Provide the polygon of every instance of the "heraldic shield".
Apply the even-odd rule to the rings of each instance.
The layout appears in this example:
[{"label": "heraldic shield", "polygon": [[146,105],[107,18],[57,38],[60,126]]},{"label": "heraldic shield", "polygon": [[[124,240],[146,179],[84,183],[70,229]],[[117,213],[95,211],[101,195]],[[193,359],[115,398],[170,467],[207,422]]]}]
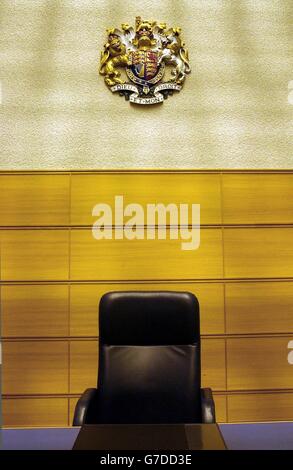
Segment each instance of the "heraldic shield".
[{"label": "heraldic shield", "polygon": [[[118,92],[131,102],[137,104],[152,104],[161,103],[175,91],[180,91],[186,76],[190,71],[188,52],[182,39],[180,28],[171,28],[167,29],[166,24],[148,21],[144,21],[137,16],[135,29],[126,24],[122,24],[122,31],[114,28],[108,29],[108,40],[101,55],[100,74],[104,76],[105,82],[112,92]],[[166,82],[162,82],[167,65],[172,66],[170,79]],[[123,69],[130,82],[126,82],[122,77]]]},{"label": "heraldic shield", "polygon": [[142,50],[138,50],[140,51],[130,52],[131,69],[134,75],[139,79],[147,81],[153,79],[157,75],[159,66],[158,65],[159,54],[157,52],[149,50],[146,51]]}]

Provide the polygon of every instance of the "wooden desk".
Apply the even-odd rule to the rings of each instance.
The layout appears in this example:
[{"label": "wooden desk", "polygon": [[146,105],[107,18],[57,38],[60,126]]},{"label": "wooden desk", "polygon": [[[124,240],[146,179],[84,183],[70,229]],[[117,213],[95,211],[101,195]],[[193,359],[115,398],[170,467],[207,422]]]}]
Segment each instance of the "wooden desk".
[{"label": "wooden desk", "polygon": [[226,450],[226,445],[217,424],[186,424],[154,425],[150,424],[144,425],[83,425],[73,446],[73,450]]}]

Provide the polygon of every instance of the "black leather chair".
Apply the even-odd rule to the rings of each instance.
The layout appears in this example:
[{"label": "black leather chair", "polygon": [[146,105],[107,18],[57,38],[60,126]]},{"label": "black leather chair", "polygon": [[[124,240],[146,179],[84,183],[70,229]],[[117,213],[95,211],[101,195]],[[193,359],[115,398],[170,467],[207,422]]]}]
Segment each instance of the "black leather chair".
[{"label": "black leather chair", "polygon": [[87,389],[78,401],[76,406],[73,425],[104,423],[108,424],[215,423],[215,409],[211,389],[201,389],[199,306],[196,296],[187,292],[155,291],[153,292],[109,292],[101,298],[99,310],[99,361],[98,388]]}]

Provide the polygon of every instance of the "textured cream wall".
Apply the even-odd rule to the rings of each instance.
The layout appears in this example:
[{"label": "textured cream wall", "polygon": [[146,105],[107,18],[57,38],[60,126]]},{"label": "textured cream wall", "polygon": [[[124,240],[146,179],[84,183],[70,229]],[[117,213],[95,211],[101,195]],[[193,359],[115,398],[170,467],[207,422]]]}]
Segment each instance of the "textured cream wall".
[{"label": "textured cream wall", "polygon": [[[1,134],[2,138],[0,169],[51,169],[148,167],[211,168],[293,168],[293,106],[290,102],[288,84],[293,79],[292,0],[197,0],[179,1],[123,0],[1,0],[2,43],[1,50],[2,109],[4,116]],[[110,26],[120,26],[121,21],[133,24],[136,15],[181,26],[190,54],[192,71],[182,92],[168,99],[163,105],[155,107],[131,106],[118,96],[108,91],[97,73],[98,58],[105,39],[105,29]]]}]

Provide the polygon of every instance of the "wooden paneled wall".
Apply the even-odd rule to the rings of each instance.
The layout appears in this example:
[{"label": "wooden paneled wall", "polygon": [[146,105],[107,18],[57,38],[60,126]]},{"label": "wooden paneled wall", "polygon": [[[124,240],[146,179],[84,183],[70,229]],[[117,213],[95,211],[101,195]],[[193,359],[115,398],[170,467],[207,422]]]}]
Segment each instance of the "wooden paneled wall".
[{"label": "wooden paneled wall", "polygon": [[[201,305],[202,360],[202,384],[213,388],[219,422],[293,420],[293,366],[288,362],[289,342],[293,340],[293,171],[98,171],[90,172],[0,172],[0,229],[1,243],[0,266],[3,360],[4,425],[9,426],[65,426],[71,424],[75,404],[83,389],[97,384],[98,304],[102,294],[111,290],[155,289],[186,290],[196,293]],[[115,195],[124,195],[124,203],[194,203],[201,204],[201,245],[197,251],[181,251],[180,240],[95,240],[92,235],[92,210],[95,204],[102,202],[113,206]]]}]

